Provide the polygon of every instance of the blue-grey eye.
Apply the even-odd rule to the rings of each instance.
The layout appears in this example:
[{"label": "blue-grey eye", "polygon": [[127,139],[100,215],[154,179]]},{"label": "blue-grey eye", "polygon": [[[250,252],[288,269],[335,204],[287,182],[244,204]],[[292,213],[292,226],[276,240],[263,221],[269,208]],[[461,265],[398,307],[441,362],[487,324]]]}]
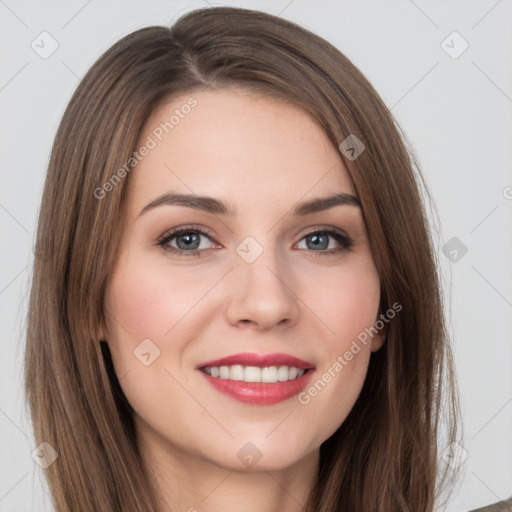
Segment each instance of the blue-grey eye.
[{"label": "blue-grey eye", "polygon": [[305,237],[305,238],[307,245],[310,241],[312,244],[312,248],[323,250],[327,249],[329,245],[329,236],[325,234],[321,234],[315,233],[317,234],[312,234]]},{"label": "blue-grey eye", "polygon": [[[197,233],[192,232],[184,234],[174,237],[176,241],[176,245],[178,246],[178,249],[190,249],[194,250],[198,248],[200,244],[200,239],[201,235]],[[181,245],[180,242],[184,242]]]}]

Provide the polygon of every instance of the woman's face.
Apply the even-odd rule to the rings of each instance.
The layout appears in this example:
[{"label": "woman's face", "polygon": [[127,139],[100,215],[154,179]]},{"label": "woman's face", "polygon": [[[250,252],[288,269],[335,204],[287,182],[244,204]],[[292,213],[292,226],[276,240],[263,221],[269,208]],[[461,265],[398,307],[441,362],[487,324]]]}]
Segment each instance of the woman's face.
[{"label": "woman's face", "polygon": [[[378,318],[380,287],[361,213],[342,159],[321,129],[303,110],[278,100],[263,98],[240,88],[184,94],[158,109],[148,121],[138,147],[137,164],[129,174],[126,216],[118,262],[109,281],[106,297],[106,325],[102,327],[122,389],[134,410],[139,438],[160,457],[192,456],[232,470],[269,470],[287,467],[310,455],[340,426],[353,406],[364,383],[371,351],[380,348],[384,335],[361,336]],[[346,199],[339,202],[306,204],[335,196]],[[171,199],[179,193],[182,203]]]}]

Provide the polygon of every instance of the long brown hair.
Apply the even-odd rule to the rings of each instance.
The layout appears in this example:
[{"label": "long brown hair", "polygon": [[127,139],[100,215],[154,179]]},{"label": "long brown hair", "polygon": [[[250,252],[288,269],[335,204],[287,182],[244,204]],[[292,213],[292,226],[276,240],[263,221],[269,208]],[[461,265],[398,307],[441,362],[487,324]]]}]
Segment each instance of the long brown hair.
[{"label": "long brown hair", "polygon": [[180,93],[240,85],[293,103],[311,113],[336,147],[350,135],[355,135],[366,147],[356,160],[341,154],[361,203],[374,260],[380,277],[382,312],[399,302],[403,310],[390,322],[384,347],[372,355],[364,387],[352,411],[334,435],[320,446],[320,473],[306,508],[308,512],[360,511],[369,512],[430,512],[448,474],[439,459],[437,442],[442,424],[447,426],[443,447],[456,439],[458,408],[435,251],[422,194],[431,202],[412,149],[384,103],[361,72],[342,53],[321,38],[292,23],[265,13],[242,9],[221,7],[194,11],[181,17],[172,27],[154,26],[140,29],[121,39],[100,57],[80,83],[67,108],[55,138],[45,184],[37,233],[37,245],[46,256],[36,258],[30,299],[25,366],[25,386],[37,443],[48,442],[59,454],[57,460],[44,470],[57,512],[93,510],[124,512],[161,510],[158,495],[138,450],[131,408],[122,392],[106,347],[99,342],[98,327],[105,318],[104,293],[118,253],[128,175],[112,186],[106,198],[97,192],[131,157],[148,116],[163,102]]}]

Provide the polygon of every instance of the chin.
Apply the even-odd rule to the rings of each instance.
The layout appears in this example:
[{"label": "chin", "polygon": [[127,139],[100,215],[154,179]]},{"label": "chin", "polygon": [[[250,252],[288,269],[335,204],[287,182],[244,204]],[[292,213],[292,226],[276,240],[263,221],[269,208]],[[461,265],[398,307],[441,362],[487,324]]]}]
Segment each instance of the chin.
[{"label": "chin", "polygon": [[[306,458],[313,457],[317,454],[317,450],[311,449],[302,442],[293,443],[271,442],[263,436],[260,438],[255,438],[241,442],[237,441],[232,441],[229,446],[223,446],[222,451],[217,458],[216,454],[209,451],[207,458],[214,464],[230,471],[239,472],[248,472],[279,471],[291,467],[296,464],[298,464]],[[234,456],[226,457],[226,454],[233,454]]]}]

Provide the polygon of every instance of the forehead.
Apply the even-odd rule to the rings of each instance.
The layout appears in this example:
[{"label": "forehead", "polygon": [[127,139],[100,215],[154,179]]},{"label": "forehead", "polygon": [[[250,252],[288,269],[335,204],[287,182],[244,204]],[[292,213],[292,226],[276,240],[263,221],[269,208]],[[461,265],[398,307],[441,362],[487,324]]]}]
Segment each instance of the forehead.
[{"label": "forehead", "polygon": [[307,112],[296,106],[275,98],[263,97],[245,89],[227,88],[222,90],[185,93],[163,104],[150,116],[142,132],[137,149],[146,146],[151,148],[131,172],[129,182],[129,201],[133,208],[139,209],[156,196],[168,192],[180,192],[228,198],[232,204],[260,206],[285,202],[292,204],[306,197],[315,197],[340,192],[354,194],[348,173],[338,152],[320,127]]}]

